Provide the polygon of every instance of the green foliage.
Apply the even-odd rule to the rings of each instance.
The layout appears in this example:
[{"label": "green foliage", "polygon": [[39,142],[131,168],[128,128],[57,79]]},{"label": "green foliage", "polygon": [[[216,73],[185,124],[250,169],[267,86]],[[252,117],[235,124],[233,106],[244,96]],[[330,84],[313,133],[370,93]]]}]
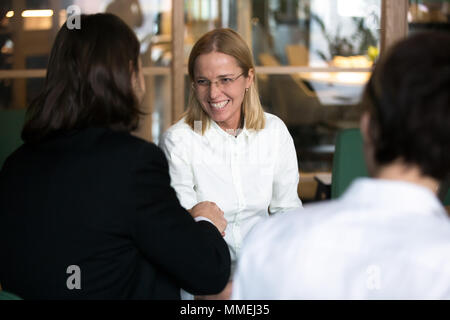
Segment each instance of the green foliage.
[{"label": "green foliage", "polygon": [[331,61],[334,56],[342,56],[346,57],[350,56],[367,54],[367,51],[370,46],[377,46],[377,37],[366,25],[364,18],[354,17],[352,19],[353,23],[355,24],[356,30],[352,35],[343,37],[341,34],[342,25],[339,23],[334,34],[328,31],[322,19],[317,14],[311,14],[311,20],[319,25],[321,32],[328,44],[328,53],[318,50],[315,52],[325,61]]}]

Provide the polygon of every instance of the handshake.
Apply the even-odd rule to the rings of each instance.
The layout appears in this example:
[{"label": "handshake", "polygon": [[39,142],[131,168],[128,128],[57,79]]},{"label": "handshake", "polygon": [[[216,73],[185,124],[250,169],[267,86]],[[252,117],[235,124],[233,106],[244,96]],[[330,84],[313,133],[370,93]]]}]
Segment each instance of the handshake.
[{"label": "handshake", "polygon": [[214,202],[204,201],[199,203],[193,207],[189,210],[187,210],[191,215],[194,218],[201,216],[211,220],[211,221],[222,235],[225,236],[225,230],[227,225],[227,221],[224,217],[224,213]]}]

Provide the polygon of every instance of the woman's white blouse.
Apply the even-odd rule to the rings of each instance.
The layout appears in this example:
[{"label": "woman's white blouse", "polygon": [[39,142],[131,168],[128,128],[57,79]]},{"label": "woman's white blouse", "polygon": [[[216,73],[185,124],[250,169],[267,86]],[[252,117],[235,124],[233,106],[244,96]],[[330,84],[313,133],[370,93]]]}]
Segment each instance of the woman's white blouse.
[{"label": "woman's white blouse", "polygon": [[236,262],[245,236],[255,224],[268,216],[269,212],[273,214],[300,207],[302,205],[297,192],[299,174],[296,153],[292,138],[283,122],[276,116],[265,113],[266,125],[264,129],[257,131],[245,129],[236,137],[224,131],[213,121],[203,136],[201,132],[201,124],[196,122],[194,131],[182,119],[174,125],[163,135],[160,144],[168,159],[172,186],[175,190],[182,206],[188,210],[201,201],[213,201],[224,211],[227,224],[225,240],[229,246],[232,262]]}]

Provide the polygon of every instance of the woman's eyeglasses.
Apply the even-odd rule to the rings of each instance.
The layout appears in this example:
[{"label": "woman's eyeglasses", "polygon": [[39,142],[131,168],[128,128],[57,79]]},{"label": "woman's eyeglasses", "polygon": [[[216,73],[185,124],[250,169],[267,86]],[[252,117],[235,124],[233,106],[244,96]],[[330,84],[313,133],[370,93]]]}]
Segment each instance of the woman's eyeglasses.
[{"label": "woman's eyeglasses", "polygon": [[198,90],[205,90],[209,88],[212,84],[216,84],[218,88],[223,89],[224,89],[230,86],[240,77],[246,73],[244,72],[233,78],[229,77],[225,77],[221,78],[220,79],[215,81],[211,81],[206,79],[197,79],[193,84],[194,88]]}]

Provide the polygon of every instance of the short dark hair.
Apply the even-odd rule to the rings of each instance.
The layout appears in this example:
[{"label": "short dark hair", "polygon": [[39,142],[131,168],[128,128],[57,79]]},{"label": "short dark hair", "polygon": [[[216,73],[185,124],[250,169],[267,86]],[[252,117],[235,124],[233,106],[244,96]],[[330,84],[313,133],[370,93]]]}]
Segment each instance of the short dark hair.
[{"label": "short dark hair", "polygon": [[117,16],[110,14],[80,15],[80,29],[68,28],[67,22],[62,26],[57,35],[50,56],[44,90],[38,97],[31,102],[27,112],[27,120],[21,135],[25,142],[37,142],[55,133],[82,129],[89,127],[106,127],[121,131],[131,131],[136,128],[141,114],[138,101],[135,95],[131,79],[133,72],[138,70],[140,45],[134,32]]},{"label": "short dark hair", "polygon": [[424,175],[428,175],[440,181],[448,178],[450,169],[450,35],[438,32],[428,32],[413,35],[397,43],[377,64],[364,92],[362,102],[371,114],[370,135],[374,145],[374,159],[378,165],[384,165],[400,159],[409,164],[417,165]]}]

